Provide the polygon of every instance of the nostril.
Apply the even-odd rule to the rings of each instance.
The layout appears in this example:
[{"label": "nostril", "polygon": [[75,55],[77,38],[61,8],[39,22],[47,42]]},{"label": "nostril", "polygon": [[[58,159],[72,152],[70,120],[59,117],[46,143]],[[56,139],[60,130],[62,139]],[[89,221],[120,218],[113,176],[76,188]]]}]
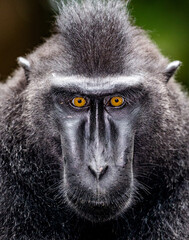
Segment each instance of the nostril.
[{"label": "nostril", "polygon": [[93,168],[89,165],[88,168],[92,174],[96,179],[97,175],[97,174]]},{"label": "nostril", "polygon": [[108,169],[108,166],[103,166],[105,167],[101,167],[100,170],[99,176],[99,180],[105,175]]},{"label": "nostril", "polygon": [[89,164],[88,168],[92,175],[98,180],[99,180],[104,176],[108,169],[108,165],[104,166],[99,168],[93,167],[90,165]]}]

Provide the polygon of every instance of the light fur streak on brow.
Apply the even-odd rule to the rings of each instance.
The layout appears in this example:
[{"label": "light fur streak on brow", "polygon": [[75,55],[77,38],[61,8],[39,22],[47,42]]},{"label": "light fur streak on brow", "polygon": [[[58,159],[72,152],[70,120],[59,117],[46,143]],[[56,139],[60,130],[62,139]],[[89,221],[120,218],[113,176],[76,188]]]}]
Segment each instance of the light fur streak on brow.
[{"label": "light fur streak on brow", "polygon": [[132,87],[138,86],[141,82],[142,84],[142,76],[140,75],[124,76],[114,77],[98,78],[91,80],[91,78],[87,78],[78,76],[68,77],[61,76],[54,73],[51,74],[50,82],[52,86],[57,87],[64,88],[72,86],[83,88],[89,90],[97,91],[100,90],[109,90],[114,88],[118,85],[123,85],[126,87]]}]

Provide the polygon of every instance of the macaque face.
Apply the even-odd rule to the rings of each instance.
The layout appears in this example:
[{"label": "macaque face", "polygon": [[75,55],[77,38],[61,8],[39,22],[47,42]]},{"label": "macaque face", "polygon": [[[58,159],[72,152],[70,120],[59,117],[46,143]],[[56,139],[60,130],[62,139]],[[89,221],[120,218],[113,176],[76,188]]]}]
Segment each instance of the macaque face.
[{"label": "macaque face", "polygon": [[61,140],[62,158],[64,162],[63,175],[63,185],[66,201],[74,210],[85,218],[95,222],[101,221],[105,221],[114,217],[122,212],[130,206],[134,187],[133,164],[133,156],[135,136],[135,128],[141,109],[141,105],[145,95],[139,76],[133,76],[131,77],[123,77],[92,80],[90,79],[79,79],[55,77],[52,81],[51,95],[54,106],[54,112]]}]

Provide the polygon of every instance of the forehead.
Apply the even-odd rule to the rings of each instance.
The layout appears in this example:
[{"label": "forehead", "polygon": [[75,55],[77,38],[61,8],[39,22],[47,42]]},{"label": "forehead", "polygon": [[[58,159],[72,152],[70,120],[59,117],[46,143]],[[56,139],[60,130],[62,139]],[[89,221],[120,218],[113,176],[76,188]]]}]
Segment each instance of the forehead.
[{"label": "forehead", "polygon": [[60,88],[66,91],[66,90],[71,91],[77,91],[88,94],[96,93],[103,94],[112,92],[118,90],[120,91],[129,88],[133,88],[141,86],[142,82],[143,82],[143,78],[141,75],[123,76],[113,76],[102,78],[88,78],[80,76],[71,76],[67,77],[59,75],[52,73],[50,79],[49,79],[51,87],[58,88]]}]

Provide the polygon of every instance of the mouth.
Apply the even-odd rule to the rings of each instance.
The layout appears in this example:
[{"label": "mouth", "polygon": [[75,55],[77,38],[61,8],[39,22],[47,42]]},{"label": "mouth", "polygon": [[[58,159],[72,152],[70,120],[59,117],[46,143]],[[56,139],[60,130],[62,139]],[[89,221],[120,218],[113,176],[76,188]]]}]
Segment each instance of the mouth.
[{"label": "mouth", "polygon": [[66,193],[66,198],[67,202],[72,209],[81,217],[92,222],[96,223],[101,222],[105,222],[111,220],[115,218],[125,211],[130,205],[132,199],[132,195],[130,191],[126,194],[123,195],[125,196],[120,196],[116,198],[114,197],[99,200],[95,199],[89,199],[88,195],[87,198],[73,197],[73,195]]}]

